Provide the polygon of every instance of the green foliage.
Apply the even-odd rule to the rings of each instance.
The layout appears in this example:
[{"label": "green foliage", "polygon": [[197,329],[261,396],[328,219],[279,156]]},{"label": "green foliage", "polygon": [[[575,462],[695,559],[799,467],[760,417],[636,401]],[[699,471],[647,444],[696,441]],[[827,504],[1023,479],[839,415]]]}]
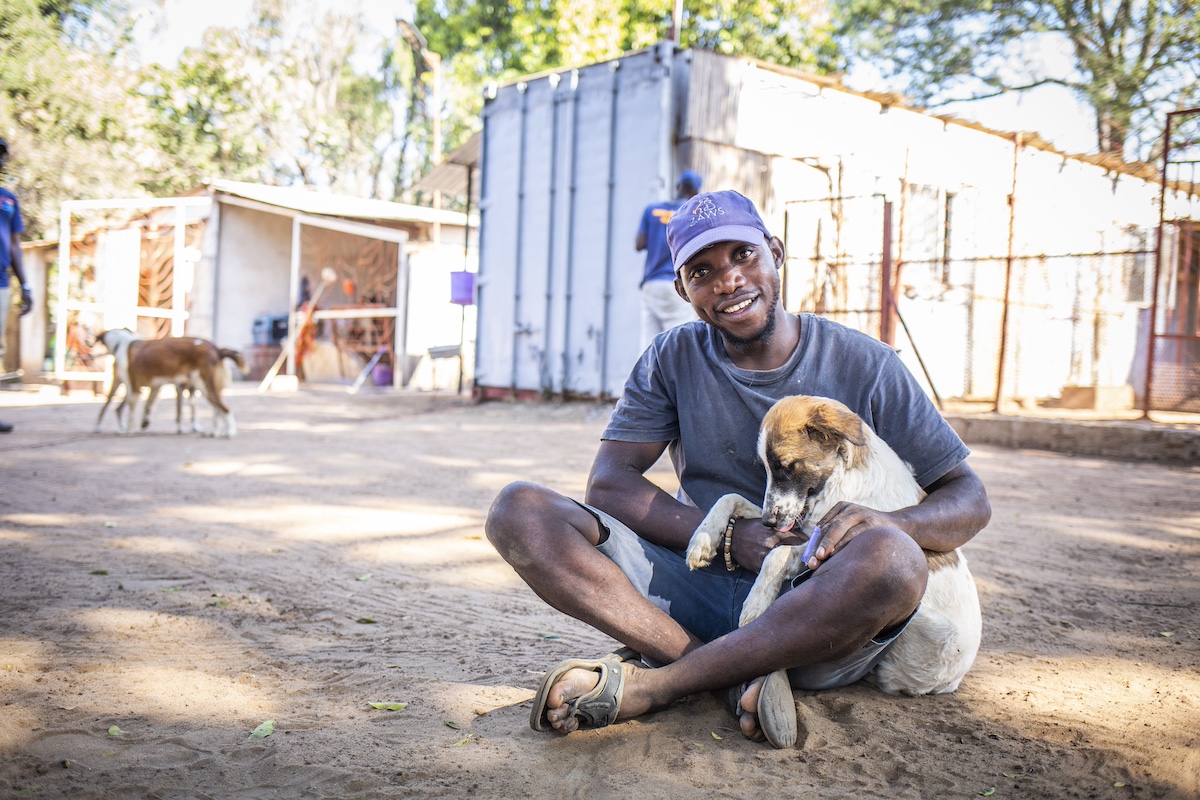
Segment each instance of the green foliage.
[{"label": "green foliage", "polygon": [[[1200,98],[1200,20],[1194,0],[1160,0],[1156,2],[1093,2],[1089,0],[991,0],[985,4],[968,0],[838,0],[838,32],[855,46],[860,57],[889,66],[891,73],[909,76],[908,93],[921,102],[944,100],[966,88],[979,97],[1055,83],[1069,88],[1096,110],[1098,150],[1118,155],[1145,145],[1160,132],[1166,110],[1194,105]],[[1056,43],[1067,56],[1065,65],[1046,64],[1036,47]]]},{"label": "green foliage", "polygon": [[173,70],[159,67],[149,71],[143,91],[157,115],[155,132],[162,149],[173,155],[171,168],[151,184],[158,191],[184,188],[187,181],[195,182],[198,166],[206,170],[207,176],[285,184],[299,183],[334,188],[349,194],[372,194],[379,163],[378,151],[391,143],[390,91],[385,79],[357,71],[350,66],[357,47],[366,39],[360,17],[329,12],[315,24],[298,24],[299,16],[288,3],[261,4],[257,21],[246,30],[209,29],[201,47],[186,50]]},{"label": "green foliage", "polygon": [[0,4],[0,134],[10,141],[11,155],[3,181],[20,196],[30,238],[42,237],[56,227],[61,203],[69,199],[172,195],[191,190],[207,177],[319,185],[362,196],[392,196],[390,160],[397,157],[397,100],[402,91],[386,54],[382,69],[370,64],[370,48],[384,49],[366,33],[358,14],[332,12],[317,18],[302,0],[259,0],[256,23],[241,30],[211,28],[200,46],[184,52],[176,65],[135,68],[131,34],[134,22],[128,0],[3,0]]},{"label": "green foliage", "polygon": [[8,139],[12,153],[4,180],[20,197],[29,238],[40,237],[56,226],[61,201],[83,196],[136,194],[136,175],[157,158],[145,132],[150,119],[145,106],[129,93],[136,77],[106,54],[87,46],[87,36],[76,37],[69,46],[61,28],[65,18],[56,7],[49,16],[41,14],[40,6],[68,4],[39,4],[31,0],[6,0],[0,7],[0,134]]},{"label": "green foliage", "polygon": [[[449,123],[446,135],[447,150],[461,144],[479,125],[483,86],[490,82],[503,82],[546,70],[567,68],[615,58],[628,51],[642,48],[669,37],[673,0],[520,0],[506,4],[491,0],[415,0],[415,25],[427,38],[430,50],[442,55],[446,85],[450,88],[443,113]],[[751,57],[818,72],[829,72],[842,66],[824,4],[818,0],[792,0],[770,3],[759,0],[704,0],[686,3],[680,45]]]}]

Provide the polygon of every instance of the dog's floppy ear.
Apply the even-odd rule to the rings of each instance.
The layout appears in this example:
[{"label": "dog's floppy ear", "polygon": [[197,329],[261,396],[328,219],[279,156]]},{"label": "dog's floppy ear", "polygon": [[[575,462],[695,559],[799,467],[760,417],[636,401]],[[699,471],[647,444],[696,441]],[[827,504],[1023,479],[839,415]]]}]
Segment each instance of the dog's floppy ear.
[{"label": "dog's floppy ear", "polygon": [[859,446],[865,445],[866,439],[863,433],[863,424],[860,418],[846,407],[823,402],[807,422],[805,427],[809,437],[830,448],[837,447],[844,440]]}]

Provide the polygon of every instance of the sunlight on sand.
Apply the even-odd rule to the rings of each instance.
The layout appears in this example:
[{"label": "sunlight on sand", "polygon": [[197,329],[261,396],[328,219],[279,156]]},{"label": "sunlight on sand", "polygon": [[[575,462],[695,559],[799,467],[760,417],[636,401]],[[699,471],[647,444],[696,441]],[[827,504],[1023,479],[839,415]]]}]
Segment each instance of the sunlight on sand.
[{"label": "sunlight on sand", "polygon": [[31,641],[26,639],[18,638],[14,639],[0,639],[0,687],[5,686],[23,671],[29,669],[48,658],[52,651],[48,645],[44,643]]},{"label": "sunlight on sand", "polygon": [[271,422],[261,421],[255,421],[252,426],[246,425],[247,429],[261,431],[302,432],[308,434],[331,434],[344,433],[350,431],[355,427],[343,422],[333,423],[318,423],[306,420],[286,421],[276,420]]},{"label": "sunlight on sand", "polygon": [[130,536],[114,540],[111,545],[116,548],[128,549],[144,553],[196,554],[201,553],[202,549],[199,544],[176,538],[161,536]]},{"label": "sunlight on sand", "polygon": [[[1014,716],[1027,716],[1047,729],[1087,731],[1088,740],[1097,747],[1129,747],[1130,740],[1147,739],[1146,753],[1151,759],[1164,743],[1179,752],[1180,761],[1170,767],[1184,771],[1189,742],[1195,742],[1195,731],[1153,721],[1164,718],[1154,712],[1168,706],[1195,708],[1200,691],[1200,673],[1158,668],[1151,664],[1120,659],[1037,659],[1006,655],[982,656],[964,683],[976,711],[1002,722]],[[1191,753],[1191,769],[1200,766],[1200,754]],[[1035,733],[1026,722],[1025,734]]]},{"label": "sunlight on sand", "polygon": [[0,530],[0,541],[7,541],[11,542],[24,541],[30,541],[34,539],[34,535],[26,532],[6,530]]},{"label": "sunlight on sand", "polygon": [[[124,702],[128,704],[124,714],[177,720],[216,719],[245,719],[260,716],[274,716],[278,711],[279,706],[266,700],[262,689],[253,685],[239,685],[234,678],[210,675],[200,672],[190,666],[156,667],[131,665],[123,668],[116,679],[127,696]],[[96,713],[113,713],[110,707],[96,707]],[[86,701],[79,706],[86,708]]]},{"label": "sunlight on sand", "polygon": [[285,464],[267,463],[250,463],[242,461],[206,461],[190,464],[187,468],[189,473],[211,477],[238,475],[246,477],[275,477],[283,475],[296,475],[301,471],[295,466]]},{"label": "sunlight on sand", "polygon": [[439,687],[437,694],[439,698],[445,698],[445,704],[441,711],[452,718],[465,720],[501,709],[519,705],[528,701],[534,696],[535,692],[517,687],[473,684],[452,684],[448,683]]},{"label": "sunlight on sand", "polygon": [[[95,697],[123,696],[122,707],[90,705],[88,696],[72,697],[71,702],[79,708],[100,713],[116,713],[192,721],[198,717],[228,717],[237,719],[275,713],[277,706],[265,699],[273,693],[263,689],[258,678],[247,674],[221,675],[197,670],[194,664],[210,662],[214,653],[226,653],[231,645],[216,626],[203,620],[160,613],[127,609],[96,609],[80,611],[73,616],[85,630],[88,648],[98,656],[103,655],[104,671],[90,671],[92,681],[115,683],[120,691],[95,691]],[[163,658],[163,646],[170,647],[171,659]],[[168,660],[177,661],[174,665],[163,664]]]},{"label": "sunlight on sand", "polygon": [[459,563],[470,558],[494,554],[494,550],[484,537],[482,531],[482,518],[464,525],[462,520],[455,521],[444,517],[445,526],[439,526],[426,531],[428,535],[417,538],[408,537],[386,541],[364,542],[347,551],[351,557],[370,560],[397,561],[414,564],[437,564],[450,562]]},{"label": "sunlight on sand", "polygon": [[71,528],[95,524],[94,519],[86,515],[80,514],[26,513],[19,513],[0,516],[0,521],[31,528]]},{"label": "sunlight on sand", "polygon": [[1156,520],[1152,523],[1140,523],[1136,520],[1128,521],[1094,521],[1086,529],[1079,526],[1077,518],[1057,515],[1029,516],[1025,522],[1034,524],[1044,519],[1046,527],[1055,530],[1058,534],[1071,535],[1094,542],[1158,552],[1173,552],[1179,544],[1164,538],[1163,533],[1194,539],[1200,538],[1200,517],[1180,517],[1168,522]]},{"label": "sunlight on sand", "polygon": [[422,536],[462,527],[480,527],[483,521],[480,514],[458,509],[432,513],[423,505],[410,507],[362,507],[338,505],[302,505],[288,503],[280,505],[262,505],[252,508],[183,507],[172,510],[172,516],[197,522],[227,524],[255,528],[274,533],[282,539],[300,541],[344,542],[398,536],[405,537]]}]

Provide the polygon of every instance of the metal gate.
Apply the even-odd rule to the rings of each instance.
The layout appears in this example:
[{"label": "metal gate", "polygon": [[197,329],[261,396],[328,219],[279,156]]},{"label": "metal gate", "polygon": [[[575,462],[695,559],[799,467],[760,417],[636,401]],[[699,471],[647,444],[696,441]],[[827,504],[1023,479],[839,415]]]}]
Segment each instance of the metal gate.
[{"label": "metal gate", "polygon": [[[58,270],[54,301],[55,329],[53,352],[55,380],[105,382],[110,374],[94,361],[92,351],[96,336],[104,330],[125,327],[151,338],[183,335],[199,245],[211,200],[208,196],[151,200],[70,201],[63,204],[60,224]],[[76,217],[90,216],[88,228],[73,238]]]},{"label": "metal gate", "polygon": [[1154,294],[1149,316],[1151,321],[1143,409],[1200,412],[1200,223],[1193,219],[1175,217],[1168,212],[1167,194],[1169,186],[1196,192],[1200,149],[1200,107],[1168,113],[1165,126],[1160,201],[1160,216],[1155,254]]}]

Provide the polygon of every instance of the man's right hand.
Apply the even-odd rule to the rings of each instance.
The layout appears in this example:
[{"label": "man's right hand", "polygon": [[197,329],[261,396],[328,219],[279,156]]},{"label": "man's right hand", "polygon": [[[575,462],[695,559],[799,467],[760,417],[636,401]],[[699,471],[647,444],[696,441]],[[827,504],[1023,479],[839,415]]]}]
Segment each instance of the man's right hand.
[{"label": "man's right hand", "polygon": [[26,286],[21,286],[21,298],[19,306],[19,312],[22,317],[27,314],[33,309],[33,300],[31,290]]},{"label": "man's right hand", "polygon": [[782,545],[803,545],[807,539],[792,532],[782,533],[764,525],[760,519],[742,519],[735,524],[732,540],[732,550],[735,561],[744,568],[758,572],[768,552],[775,547]]}]

